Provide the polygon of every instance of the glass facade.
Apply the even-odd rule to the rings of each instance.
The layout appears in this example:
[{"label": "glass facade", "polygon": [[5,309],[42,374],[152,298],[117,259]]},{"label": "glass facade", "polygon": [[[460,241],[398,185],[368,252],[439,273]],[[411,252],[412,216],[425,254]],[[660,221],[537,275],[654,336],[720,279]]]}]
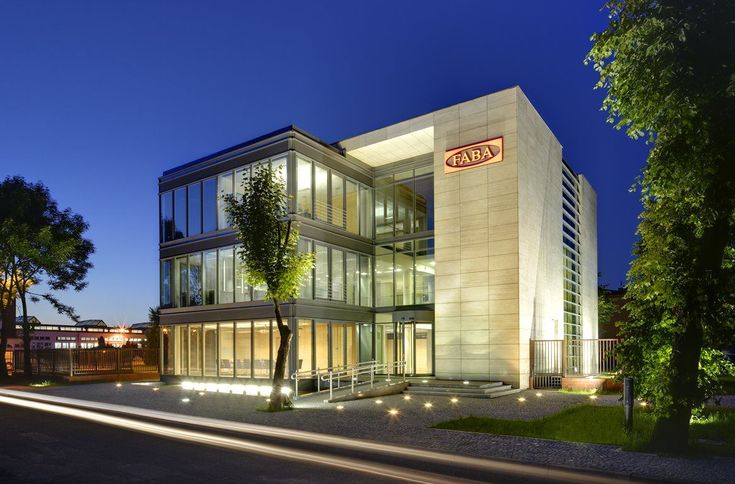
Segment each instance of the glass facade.
[{"label": "glass facade", "polygon": [[211,178],[169,191],[164,192],[159,195],[159,208],[160,242],[168,242],[179,239],[231,228],[225,210],[224,196],[242,194],[242,183],[249,178],[251,170],[265,163],[271,163],[285,182],[287,181],[286,156],[280,155],[239,169],[225,172]]},{"label": "glass facade", "polygon": [[[315,253],[315,266],[303,283],[298,299],[314,301],[324,307],[351,307],[355,310],[368,311],[363,321],[347,321],[293,317],[287,319],[293,333],[289,367],[304,371],[355,364],[378,357],[377,338],[390,332],[376,330],[371,312],[376,307],[407,307],[434,303],[433,179],[431,166],[377,177],[372,188],[335,169],[297,153],[290,158],[284,155],[210,176],[205,179],[160,194],[160,227],[162,243],[229,229],[223,196],[242,194],[242,185],[262,163],[272,163],[287,184],[295,212],[313,226],[352,238],[364,245],[371,240],[380,239],[371,253],[360,252],[325,237],[329,242],[303,237],[299,240],[299,251]],[[272,377],[280,336],[274,320],[247,320],[178,324],[164,327],[167,336],[164,343],[165,373],[177,376],[255,379]],[[223,305],[263,300],[266,288],[250,286],[236,246],[227,244],[160,260],[161,307],[166,308]],[[426,374],[433,370],[433,324],[418,324],[409,331],[417,341],[411,345],[411,367]]]},{"label": "glass facade", "polygon": [[[244,321],[196,324],[181,324],[161,327],[165,335],[164,360],[171,363],[164,366],[164,374],[184,376],[247,378],[272,378],[277,351],[280,343],[280,334],[275,320]],[[372,359],[372,324],[340,321],[323,321],[307,319],[286,320],[293,332],[293,342],[289,357],[295,361],[299,370],[322,369],[355,364]]]},{"label": "glass facade", "polygon": [[582,371],[581,365],[582,343],[581,299],[580,236],[579,223],[580,219],[579,210],[579,186],[576,177],[567,167],[563,165],[562,176],[562,229],[563,251],[564,293],[564,337],[567,348],[567,366],[569,373],[577,373]]}]

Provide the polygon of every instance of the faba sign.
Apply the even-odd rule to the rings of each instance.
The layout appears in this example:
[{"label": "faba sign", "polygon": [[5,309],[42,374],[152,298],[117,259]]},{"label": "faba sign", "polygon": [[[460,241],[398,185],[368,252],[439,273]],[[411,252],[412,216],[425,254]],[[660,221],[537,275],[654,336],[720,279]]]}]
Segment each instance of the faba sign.
[{"label": "faba sign", "polygon": [[464,169],[499,162],[503,160],[503,137],[496,138],[465,146],[446,151],[445,156],[445,173],[452,173]]}]

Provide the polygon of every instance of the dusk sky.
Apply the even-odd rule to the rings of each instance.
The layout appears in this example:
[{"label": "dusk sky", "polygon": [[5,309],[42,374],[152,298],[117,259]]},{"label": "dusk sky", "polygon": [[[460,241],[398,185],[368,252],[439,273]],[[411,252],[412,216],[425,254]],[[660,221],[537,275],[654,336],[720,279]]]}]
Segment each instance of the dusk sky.
[{"label": "dusk sky", "polygon": [[[90,225],[89,235],[96,247],[87,290],[61,297],[85,319],[100,318],[111,324],[147,321],[147,308],[158,303],[157,179],[164,170],[293,123],[329,143],[518,84],[562,143],[565,160],[590,180],[598,195],[599,268],[603,282],[616,288],[626,277],[639,207],[638,195],[628,191],[644,162],[649,148],[607,125],[600,107],[603,92],[592,90],[598,74],[583,64],[592,33],[603,29],[608,19],[599,2],[586,0],[559,2],[418,1],[325,2],[155,1],[99,2],[4,1],[0,7],[0,176],[17,175],[47,184],[58,203],[83,215]],[[69,322],[43,302],[29,311],[45,323]]]}]

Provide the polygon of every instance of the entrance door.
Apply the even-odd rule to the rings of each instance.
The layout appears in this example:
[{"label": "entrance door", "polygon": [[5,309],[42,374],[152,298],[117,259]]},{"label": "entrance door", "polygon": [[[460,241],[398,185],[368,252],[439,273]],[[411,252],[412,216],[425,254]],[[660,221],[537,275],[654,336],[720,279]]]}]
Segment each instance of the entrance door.
[{"label": "entrance door", "polygon": [[397,361],[406,361],[406,373],[412,375],[433,375],[433,325],[429,323],[419,323],[412,321],[397,321],[390,323],[376,324],[376,357],[379,363],[386,363],[390,365]]}]

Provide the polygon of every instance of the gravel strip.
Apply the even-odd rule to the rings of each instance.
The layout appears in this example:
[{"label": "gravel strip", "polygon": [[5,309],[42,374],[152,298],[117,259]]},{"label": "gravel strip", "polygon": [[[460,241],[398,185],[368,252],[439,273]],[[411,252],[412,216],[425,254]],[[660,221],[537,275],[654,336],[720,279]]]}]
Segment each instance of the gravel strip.
[{"label": "gravel strip", "polygon": [[[298,399],[295,411],[277,413],[259,412],[255,407],[265,405],[265,397],[207,393],[202,395],[195,391],[187,391],[176,385],[160,385],[157,392],[150,386],[123,383],[119,388],[113,383],[103,383],[54,387],[32,390],[51,395],[132,406],[192,415],[305,430],[380,441],[470,455],[510,459],[529,463],[576,467],[655,479],[701,482],[735,482],[735,458],[714,456],[691,458],[662,457],[652,454],[625,451],[613,446],[553,441],[549,440],[434,429],[430,427],[437,423],[465,416],[476,416],[529,420],[556,413],[571,406],[582,404],[607,405],[620,405],[619,396],[602,395],[593,400],[586,396],[549,391],[529,390],[497,399],[482,399],[460,398],[455,404],[447,397],[412,396],[409,401],[401,394],[377,399],[367,399],[341,403],[344,408],[338,411],[337,404],[324,404],[325,394]],[[398,409],[398,415],[389,415],[388,409]],[[189,402],[183,403],[182,398],[190,398]]]}]

